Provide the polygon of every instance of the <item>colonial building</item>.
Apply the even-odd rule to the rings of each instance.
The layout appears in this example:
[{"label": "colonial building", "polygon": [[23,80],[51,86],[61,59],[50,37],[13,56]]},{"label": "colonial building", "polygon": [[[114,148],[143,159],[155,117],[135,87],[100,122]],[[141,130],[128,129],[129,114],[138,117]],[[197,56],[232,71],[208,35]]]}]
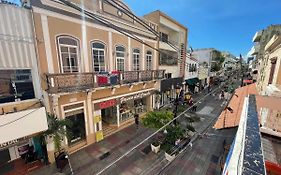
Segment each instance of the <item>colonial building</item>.
[{"label": "colonial building", "polygon": [[257,87],[260,94],[262,94],[262,92],[264,92],[263,86],[265,79],[266,73],[268,73],[264,70],[267,66],[266,65],[268,62],[265,55],[265,47],[270,40],[274,35],[278,35],[281,31],[281,25],[271,25],[266,28],[260,31],[256,32],[256,33],[253,38],[253,41],[255,44],[250,51],[251,55],[255,56],[255,59],[257,63],[258,74],[257,79]]},{"label": "colonial building", "polygon": [[24,160],[18,159],[27,154],[29,149],[42,153],[42,148],[39,139],[34,137],[41,132],[48,129],[46,114],[45,108],[41,104],[42,95],[39,80],[34,36],[31,10],[24,9],[12,4],[6,4],[0,2],[0,75],[0,159],[1,174],[6,168],[12,166],[17,166],[12,163],[16,161],[23,161],[18,164],[23,164]]},{"label": "colonial building", "polygon": [[162,12],[158,10],[148,14],[144,16],[144,18],[154,22],[158,25],[158,31],[160,35],[160,39],[158,42],[160,52],[159,57],[159,69],[163,69],[166,70],[165,75],[166,79],[161,81],[160,92],[160,106],[170,103],[170,98],[175,98],[176,94],[175,89],[177,85],[181,87],[183,82],[183,78],[185,74],[186,59],[187,37],[187,28],[178,22]]},{"label": "colonial building", "polygon": [[281,62],[281,47],[280,49],[281,43],[281,36],[279,35],[274,35],[268,43],[266,44],[265,49],[265,57],[266,63],[264,68],[265,74],[264,72],[263,82],[260,82],[260,89],[262,90],[261,93],[267,95],[272,96],[276,96],[281,97],[281,66],[280,68]]},{"label": "colonial building", "polygon": [[[72,121],[73,126],[67,129],[74,134],[70,137],[64,139],[64,146],[69,152],[73,152],[85,146],[101,140],[105,137],[111,134],[133,122],[134,114],[144,115],[148,111],[153,110],[153,93],[159,88],[160,80],[164,78],[164,70],[159,70],[158,61],[158,54],[154,48],[158,48],[158,43],[155,35],[119,9],[125,9],[131,12],[130,8],[122,1],[118,1],[119,7],[115,7],[103,0],[81,1],[70,1],[75,3],[70,4],[82,8],[83,14],[73,8],[57,1],[45,0],[32,0],[31,5],[33,13],[35,32],[38,50],[40,75],[45,104],[48,111],[55,114],[61,119],[67,118]],[[128,34],[133,34],[145,42],[141,43],[119,32],[105,24],[104,21],[112,25]],[[54,146],[49,144],[48,151],[51,161],[53,160]],[[157,24],[151,22],[145,21],[147,25],[157,30]],[[87,15],[88,11],[92,15]]]}]

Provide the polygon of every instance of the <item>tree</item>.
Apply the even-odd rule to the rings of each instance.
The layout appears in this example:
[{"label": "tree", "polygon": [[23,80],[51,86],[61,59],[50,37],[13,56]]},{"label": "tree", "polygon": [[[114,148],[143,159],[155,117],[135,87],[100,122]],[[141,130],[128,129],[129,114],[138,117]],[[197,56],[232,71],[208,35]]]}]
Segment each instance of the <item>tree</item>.
[{"label": "tree", "polygon": [[61,142],[65,136],[70,136],[68,135],[72,134],[66,131],[66,127],[72,127],[72,123],[70,120],[66,119],[59,119],[53,114],[48,113],[47,115],[48,123],[48,130],[43,134],[46,136],[50,136],[52,137],[54,142],[55,150],[56,151],[60,152],[61,150]]},{"label": "tree", "polygon": [[173,119],[173,113],[170,111],[151,111],[146,114],[145,118],[142,119],[142,123],[143,123],[145,127],[156,129],[160,129],[162,127]]}]

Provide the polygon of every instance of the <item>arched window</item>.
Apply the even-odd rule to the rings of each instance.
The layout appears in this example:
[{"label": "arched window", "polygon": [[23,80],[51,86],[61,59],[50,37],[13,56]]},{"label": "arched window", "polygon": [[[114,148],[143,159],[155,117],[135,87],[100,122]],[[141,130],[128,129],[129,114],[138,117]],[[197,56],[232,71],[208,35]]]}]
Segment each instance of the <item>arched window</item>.
[{"label": "arched window", "polygon": [[122,46],[117,46],[116,49],[116,69],[119,71],[124,71],[125,63],[124,65],[125,52],[125,48]]},{"label": "arched window", "polygon": [[140,55],[140,50],[138,49],[134,49],[133,52],[133,70],[140,70],[140,63],[139,59]]},{"label": "arched window", "polygon": [[59,36],[58,39],[59,57],[60,55],[61,69],[62,73],[67,73],[78,72],[79,70],[79,60],[80,58],[78,53],[79,45],[78,40],[70,36]]},{"label": "arched window", "polygon": [[99,42],[94,42],[93,44],[92,42],[92,47],[93,63],[93,69],[96,73],[97,72],[105,71],[105,45]]},{"label": "arched window", "polygon": [[146,66],[147,70],[151,70],[152,68],[152,52],[151,51],[147,51],[146,56]]}]

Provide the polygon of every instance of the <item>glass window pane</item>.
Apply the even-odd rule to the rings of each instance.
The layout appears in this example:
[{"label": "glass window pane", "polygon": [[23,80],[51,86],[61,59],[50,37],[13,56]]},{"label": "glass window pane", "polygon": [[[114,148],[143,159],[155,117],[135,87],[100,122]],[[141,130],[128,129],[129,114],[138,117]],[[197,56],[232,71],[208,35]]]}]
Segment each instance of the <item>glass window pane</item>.
[{"label": "glass window pane", "polygon": [[61,46],[61,52],[66,52],[67,54],[68,50],[68,47]]},{"label": "glass window pane", "polygon": [[18,100],[22,100],[31,99],[35,98],[34,94],[33,83],[32,79],[31,72],[30,70],[15,70],[10,69],[8,70],[0,70],[0,104],[3,103],[14,102]]},{"label": "glass window pane", "polygon": [[70,53],[77,53],[77,49],[72,47],[68,48],[70,49]]},{"label": "glass window pane", "polygon": [[76,39],[70,37],[64,36],[66,37],[59,37],[59,44],[71,45],[78,46],[78,43]]},{"label": "glass window pane", "polygon": [[125,54],[121,52],[116,52],[116,56],[119,57],[124,57]]},{"label": "glass window pane", "polygon": [[121,46],[117,46],[116,48],[116,52],[117,51],[125,52],[125,48]]},{"label": "glass window pane", "polygon": [[140,53],[140,50],[139,49],[135,49],[134,48],[133,53]]},{"label": "glass window pane", "polygon": [[98,49],[104,49],[105,48],[104,44],[96,42],[92,44],[94,45],[91,47]]}]

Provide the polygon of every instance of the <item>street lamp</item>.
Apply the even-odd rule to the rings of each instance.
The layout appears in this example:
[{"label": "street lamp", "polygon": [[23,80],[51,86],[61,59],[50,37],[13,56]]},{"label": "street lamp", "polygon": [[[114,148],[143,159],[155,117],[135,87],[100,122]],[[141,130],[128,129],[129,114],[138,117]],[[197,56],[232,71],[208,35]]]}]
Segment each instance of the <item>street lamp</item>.
[{"label": "street lamp", "polygon": [[176,91],[176,98],[174,102],[175,107],[173,113],[174,111],[174,122],[173,120],[174,124],[175,126],[176,124],[176,119],[175,119],[177,116],[177,112],[179,101],[179,97],[178,97],[180,93],[181,88],[180,87],[178,84],[175,89]]}]

